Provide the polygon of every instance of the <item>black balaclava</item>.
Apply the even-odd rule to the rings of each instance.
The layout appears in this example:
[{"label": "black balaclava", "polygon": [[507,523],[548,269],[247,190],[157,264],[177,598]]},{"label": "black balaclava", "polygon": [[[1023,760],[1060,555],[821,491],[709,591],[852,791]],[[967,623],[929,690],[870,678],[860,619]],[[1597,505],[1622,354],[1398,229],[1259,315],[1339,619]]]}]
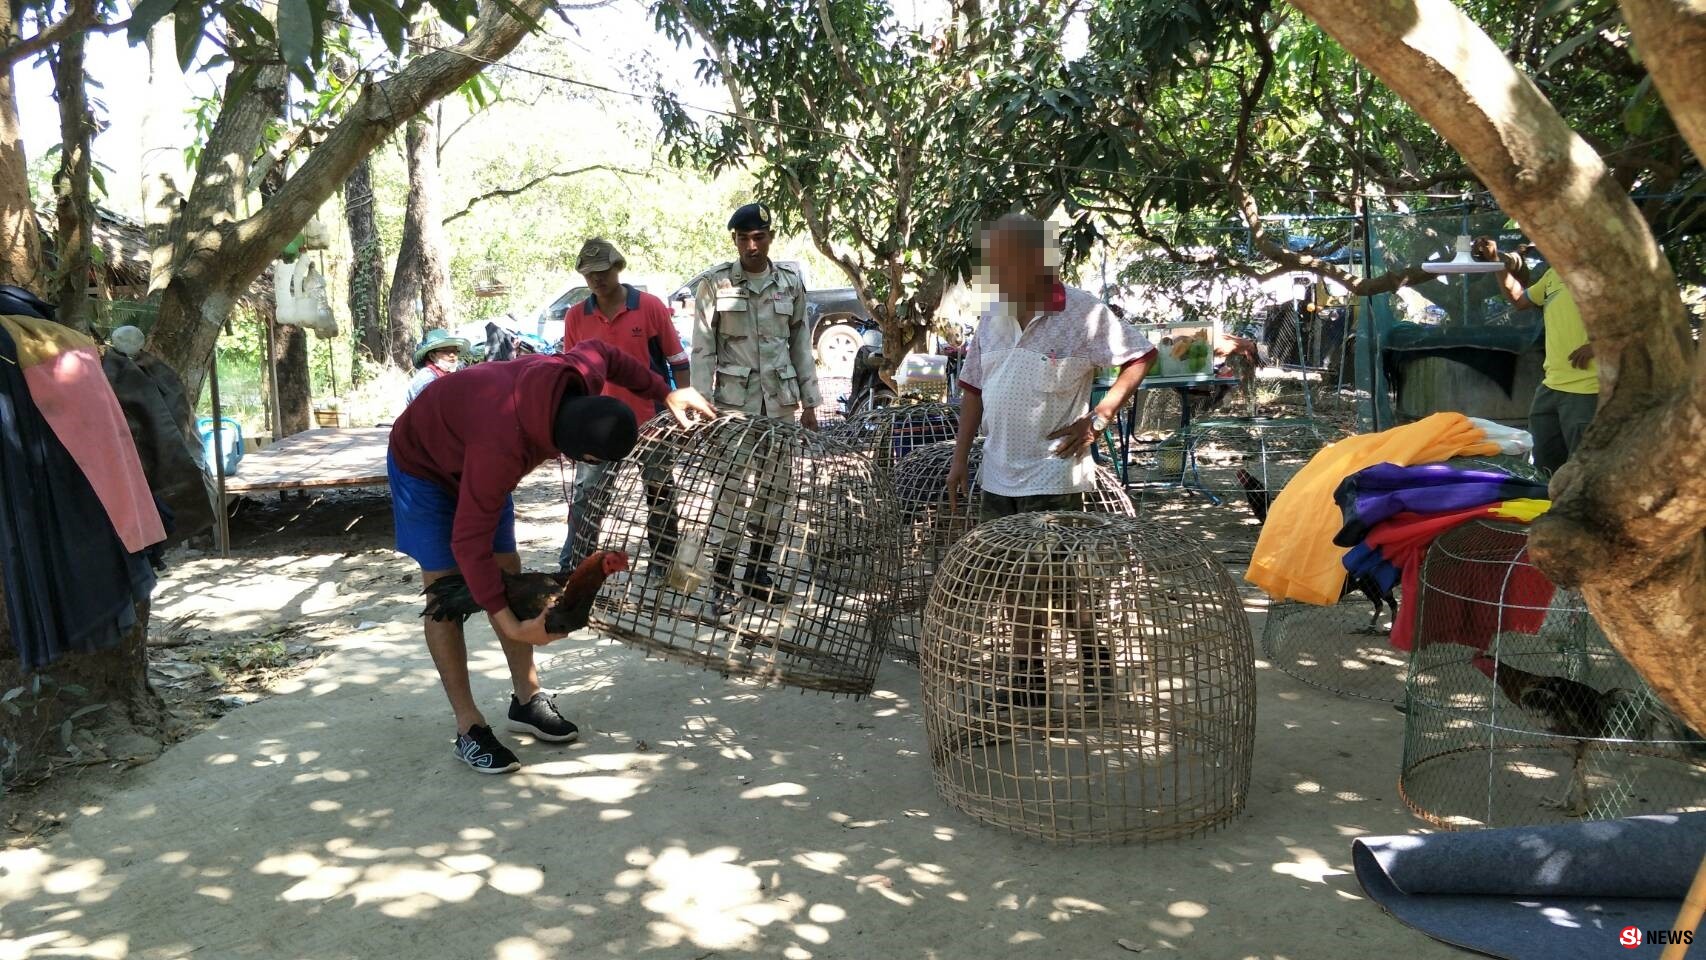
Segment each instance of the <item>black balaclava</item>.
[{"label": "black balaclava", "polygon": [[637,440],[638,428],[635,416],[626,403],[614,398],[601,396],[591,397],[566,393],[557,409],[552,428],[553,443],[561,454],[577,460],[590,456],[605,462],[613,462],[623,459],[633,448]]}]

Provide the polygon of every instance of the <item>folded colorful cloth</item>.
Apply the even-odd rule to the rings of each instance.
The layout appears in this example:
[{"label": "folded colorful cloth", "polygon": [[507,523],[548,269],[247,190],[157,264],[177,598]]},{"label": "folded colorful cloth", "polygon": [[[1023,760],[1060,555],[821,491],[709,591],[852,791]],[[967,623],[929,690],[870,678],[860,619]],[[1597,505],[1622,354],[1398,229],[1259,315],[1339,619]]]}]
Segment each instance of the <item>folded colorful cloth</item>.
[{"label": "folded colorful cloth", "polygon": [[1294,599],[1318,605],[1333,605],[1341,598],[1346,576],[1341,562],[1345,550],[1332,541],[1343,520],[1332,495],[1344,478],[1378,463],[1433,463],[1455,457],[1493,455],[1500,449],[1487,441],[1485,432],[1459,413],[1444,412],[1379,433],[1347,437],[1320,450],[1285,486],[1271,504],[1244,578],[1274,599]]},{"label": "folded colorful cloth", "polygon": [[1506,500],[1546,498],[1548,492],[1546,483],[1521,479],[1500,471],[1459,469],[1439,463],[1410,466],[1382,463],[1348,476],[1335,491],[1335,499],[1342,511],[1343,525],[1332,541],[1335,545],[1349,547],[1361,542],[1374,525],[1403,512],[1423,514],[1447,512]]},{"label": "folded colorful cloth", "polygon": [[[1399,610],[1394,618],[1391,643],[1395,649],[1410,650],[1414,644],[1417,614],[1420,598],[1420,568],[1427,551],[1437,537],[1462,524],[1476,519],[1505,520],[1527,523],[1550,509],[1550,500],[1516,499],[1462,510],[1431,514],[1400,513],[1373,527],[1363,545],[1379,553],[1383,560],[1401,571]],[[1452,642],[1484,647],[1494,634],[1503,631],[1533,633],[1539,630],[1554,587],[1531,567],[1523,566],[1524,575],[1474,590],[1448,588],[1453,596],[1441,599],[1467,604],[1462,616],[1443,617],[1440,621],[1453,623],[1450,634],[1430,635],[1429,642]],[[1485,570],[1477,565],[1462,576],[1485,579]],[[1496,602],[1502,598],[1508,606]]]}]

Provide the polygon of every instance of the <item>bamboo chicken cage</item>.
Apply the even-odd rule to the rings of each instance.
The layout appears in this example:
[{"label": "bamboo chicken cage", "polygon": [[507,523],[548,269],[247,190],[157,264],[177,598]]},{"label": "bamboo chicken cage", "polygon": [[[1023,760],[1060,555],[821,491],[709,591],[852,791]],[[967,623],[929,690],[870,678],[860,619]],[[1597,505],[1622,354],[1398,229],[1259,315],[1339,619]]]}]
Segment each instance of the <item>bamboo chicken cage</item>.
[{"label": "bamboo chicken cage", "polygon": [[733,415],[683,429],[664,414],[644,427],[634,453],[607,473],[591,497],[603,514],[582,528],[577,555],[601,548],[629,555],[632,571],[607,580],[594,605],[590,625],[645,650],[733,676],[840,694],[863,695],[871,690],[880,661],[892,603],[895,520],[890,498],[882,495],[872,460],[849,445],[783,420]]},{"label": "bamboo chicken cage", "polygon": [[[947,493],[947,477],[952,464],[954,441],[942,441],[915,450],[899,462],[894,475],[894,494],[899,516],[900,563],[889,654],[916,664],[924,609],[935,572],[952,546],[978,523],[981,489],[978,482],[984,442],[982,437],[975,439],[968,453],[969,494],[951,505]],[[1116,475],[1105,466],[1095,467],[1094,488],[1084,494],[1083,509],[1087,512],[1136,516],[1136,508]]]},{"label": "bamboo chicken cage", "polygon": [[1236,587],[1220,563],[1178,534],[1122,516],[1081,513],[1037,513],[1005,518],[977,527],[948,554],[936,576],[926,610],[920,669],[926,734],[937,789],[949,804],[979,820],[1050,841],[1124,843],[1198,834],[1222,824],[1242,810],[1249,787],[1254,731],[1254,645]]}]

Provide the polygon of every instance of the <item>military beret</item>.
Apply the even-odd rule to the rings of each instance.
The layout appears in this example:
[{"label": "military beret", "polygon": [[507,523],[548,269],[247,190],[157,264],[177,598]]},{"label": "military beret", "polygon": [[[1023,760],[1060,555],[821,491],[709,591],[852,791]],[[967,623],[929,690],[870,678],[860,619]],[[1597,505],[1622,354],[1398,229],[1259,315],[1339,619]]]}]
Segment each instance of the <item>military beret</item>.
[{"label": "military beret", "polygon": [[769,213],[761,204],[751,203],[738,208],[732,216],[729,222],[729,229],[737,231],[768,230],[771,225],[771,218]]}]

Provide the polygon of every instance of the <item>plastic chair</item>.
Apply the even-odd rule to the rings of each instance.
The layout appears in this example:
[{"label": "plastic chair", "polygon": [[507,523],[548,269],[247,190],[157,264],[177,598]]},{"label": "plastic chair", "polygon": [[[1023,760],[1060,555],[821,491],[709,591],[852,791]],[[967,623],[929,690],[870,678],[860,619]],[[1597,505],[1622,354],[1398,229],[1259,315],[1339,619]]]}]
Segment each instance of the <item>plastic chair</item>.
[{"label": "plastic chair", "polygon": [[[239,423],[228,418],[220,418],[219,443],[224,456],[223,471],[226,476],[234,474],[243,455],[242,429]],[[203,467],[209,474],[213,473],[217,455],[214,440],[213,418],[199,418],[195,426],[203,449]]]}]

